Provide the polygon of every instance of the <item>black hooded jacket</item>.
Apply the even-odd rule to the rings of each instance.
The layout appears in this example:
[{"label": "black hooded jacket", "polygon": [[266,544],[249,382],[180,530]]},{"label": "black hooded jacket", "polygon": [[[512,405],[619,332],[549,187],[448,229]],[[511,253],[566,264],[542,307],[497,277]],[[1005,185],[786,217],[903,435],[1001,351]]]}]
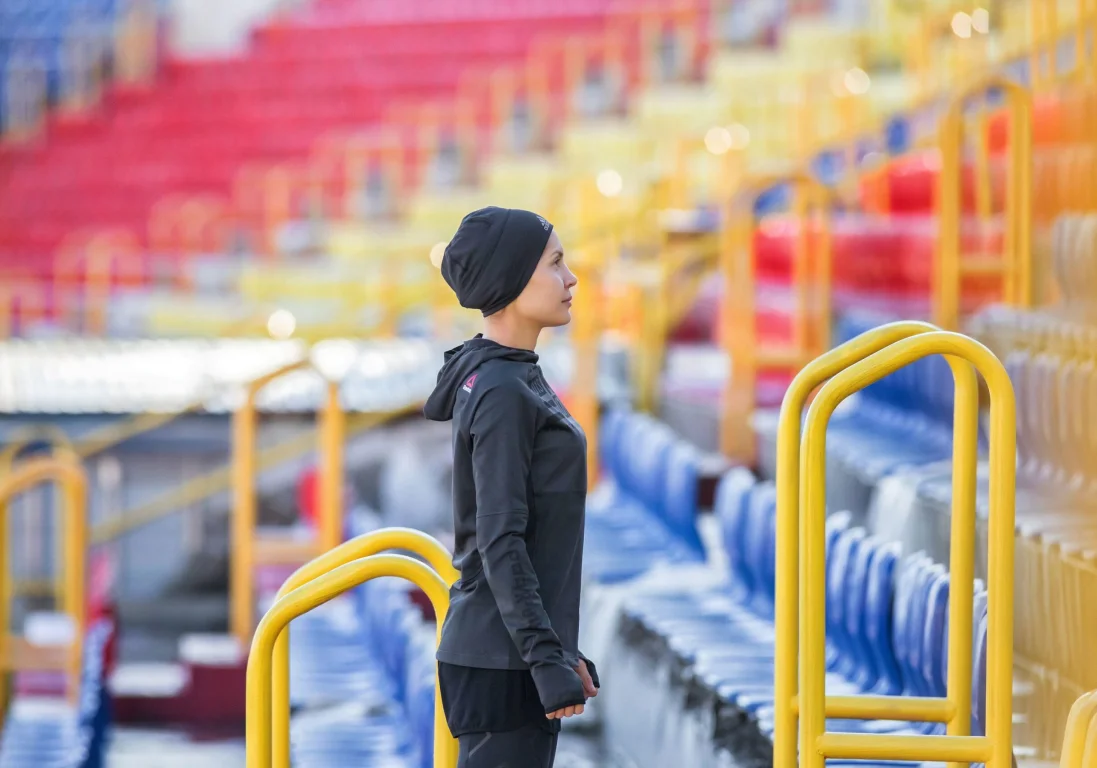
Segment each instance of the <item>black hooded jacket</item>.
[{"label": "black hooded jacket", "polygon": [[584,702],[582,682],[574,670],[581,657],[577,648],[587,479],[585,435],[545,381],[534,352],[506,347],[479,336],[450,351],[423,413],[433,421],[453,420],[453,500],[455,535],[454,564],[462,576],[451,588],[451,601],[437,655],[439,662],[467,667],[530,671],[545,712]]}]

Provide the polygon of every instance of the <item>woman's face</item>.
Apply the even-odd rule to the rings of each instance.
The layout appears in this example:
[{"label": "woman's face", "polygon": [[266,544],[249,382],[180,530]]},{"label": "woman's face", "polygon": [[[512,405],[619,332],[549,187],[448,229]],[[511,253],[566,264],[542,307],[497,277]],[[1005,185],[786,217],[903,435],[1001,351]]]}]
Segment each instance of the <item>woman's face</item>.
[{"label": "woman's face", "polygon": [[568,268],[564,260],[563,247],[557,234],[553,231],[534,273],[523,291],[513,304],[514,309],[522,317],[544,327],[556,327],[568,324],[571,319],[572,290],[577,283],[577,278]]}]

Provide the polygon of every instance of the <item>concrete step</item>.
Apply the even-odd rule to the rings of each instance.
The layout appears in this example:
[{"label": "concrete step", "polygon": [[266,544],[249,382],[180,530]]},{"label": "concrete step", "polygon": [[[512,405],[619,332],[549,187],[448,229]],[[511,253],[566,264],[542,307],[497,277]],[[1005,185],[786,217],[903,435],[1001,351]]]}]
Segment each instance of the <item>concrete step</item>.
[{"label": "concrete step", "polygon": [[[119,727],[113,731],[106,763],[107,768],[214,768],[243,768],[246,762],[243,736],[223,734]],[[606,754],[597,735],[579,731],[566,730],[562,733],[555,768],[617,768]]]},{"label": "concrete step", "polygon": [[199,765],[205,768],[242,768],[245,764],[245,748],[242,736],[211,735],[207,736],[184,733],[179,731],[141,729],[122,726],[115,728],[112,733],[106,763],[107,768],[194,768]]}]

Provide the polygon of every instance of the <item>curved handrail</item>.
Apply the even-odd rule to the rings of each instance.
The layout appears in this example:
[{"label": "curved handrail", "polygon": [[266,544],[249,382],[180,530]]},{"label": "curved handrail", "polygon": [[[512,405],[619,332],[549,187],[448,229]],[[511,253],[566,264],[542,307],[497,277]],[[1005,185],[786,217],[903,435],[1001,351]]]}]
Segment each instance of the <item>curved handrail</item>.
[{"label": "curved handrail", "polygon": [[[448,588],[440,576],[428,566],[414,559],[402,555],[379,554],[345,564],[295,589],[276,601],[260,622],[252,642],[247,671],[246,768],[271,768],[272,748],[271,728],[272,704],[272,658],[276,640],[292,620],[364,582],[380,577],[397,577],[409,580],[425,592],[434,608],[437,624],[436,637],[440,638],[442,625],[448,609]],[[449,732],[436,685],[435,697],[434,754],[434,768],[455,768],[457,756],[457,743]]]},{"label": "curved handrail", "polygon": [[[74,638],[64,665],[69,681],[69,695],[73,700],[78,693],[76,687],[79,676],[86,619],[85,592],[85,563],[87,543],[86,499],[87,485],[85,469],[70,455],[63,458],[39,458],[28,460],[12,472],[0,479],[0,508],[6,508],[6,502],[16,495],[43,483],[56,482],[60,485],[64,500],[63,508],[66,515],[63,557],[64,587],[58,599],[64,612],[72,618]],[[7,624],[0,625],[0,712],[5,707],[7,695],[5,672],[15,666],[9,657],[12,651]],[[0,593],[6,593],[6,568],[0,570]],[[6,515],[0,515],[0,530],[7,529]],[[6,613],[7,603],[3,607]]]},{"label": "curved handrail", "polygon": [[[1060,768],[1086,768],[1085,759],[1091,751],[1088,743],[1097,732],[1097,691],[1081,696],[1071,708],[1066,725],[1060,760]],[[1092,756],[1097,757],[1097,752]]]},{"label": "curved handrail", "polygon": [[796,765],[796,719],[799,589],[798,583],[800,502],[800,443],[803,409],[813,391],[837,373],[902,339],[940,329],[926,322],[909,321],[888,324],[869,331],[831,350],[804,367],[794,378],[785,394],[780,411],[777,439],[776,478],[776,531],[777,565],[775,583],[775,646],[774,765],[778,768],[790,768]]},{"label": "curved handrail", "polygon": [[0,454],[0,473],[10,472],[12,465],[20,453],[33,444],[41,442],[49,443],[52,449],[62,449],[75,452],[74,443],[66,431],[52,424],[41,424],[32,426],[15,434]]},{"label": "curved handrail", "polygon": [[[32,445],[43,442],[49,445],[51,454],[56,458],[77,458],[76,450],[70,437],[63,429],[51,424],[33,426],[16,433],[0,454],[0,479],[10,476],[20,454]],[[7,527],[3,524],[0,528],[0,556],[4,561],[0,566],[5,571],[0,580],[0,629],[9,625],[10,607],[16,590],[15,581],[11,568],[13,560],[8,557]],[[60,557],[55,574],[54,594],[60,597],[63,593],[64,585]],[[6,520],[9,508],[8,499],[0,499],[0,521]]]},{"label": "curved handrail", "polygon": [[[1000,74],[993,74],[962,90],[951,99],[941,124],[939,134],[941,165],[938,181],[939,228],[934,290],[934,322],[942,328],[954,330],[958,327],[961,309],[961,290],[963,274],[961,263],[961,223],[963,202],[961,195],[961,149],[963,134],[963,106],[971,97],[992,89],[1002,89],[1006,95],[1010,116],[1010,165],[1007,183],[1003,277],[1003,297],[1006,303],[1024,307],[1032,306],[1032,183],[1031,94],[1025,87]],[[984,207],[989,207],[989,166],[984,147],[981,164],[988,173],[980,175],[978,196]]]},{"label": "curved handrail", "polygon": [[[308,357],[293,361],[246,384],[243,404],[233,413],[232,422],[232,556],[230,566],[230,631],[245,648],[254,627],[254,593],[255,531],[257,520],[256,461],[258,430],[257,397],[261,390],[277,379],[305,369],[318,370]],[[318,551],[325,551],[338,545],[343,531],[342,485],[343,465],[343,438],[345,431],[345,415],[341,404],[339,383],[325,378],[327,393],[324,407],[320,415],[318,447],[322,457],[319,484]]]},{"label": "curved handrail", "polygon": [[[321,577],[338,567],[354,561],[393,550],[410,551],[423,558],[449,587],[459,579],[460,574],[452,565],[452,555],[441,543],[424,532],[409,528],[393,527],[370,532],[354,538],[328,551],[297,569],[284,583],[275,597],[280,599],[296,589]],[[273,768],[290,768],[289,632],[283,630],[277,637],[274,647],[272,693]]]},{"label": "curved handrail", "polygon": [[[721,342],[728,355],[731,371],[726,384],[725,408],[721,430],[721,445],[724,453],[753,463],[753,447],[749,419],[754,410],[759,369],[772,368],[774,364],[798,366],[830,345],[831,331],[831,240],[825,205],[838,197],[836,191],[806,173],[754,177],[749,180],[747,221],[754,222],[753,208],[758,198],[768,186],[785,182],[794,189],[790,207],[800,224],[794,248],[792,283],[796,298],[791,354],[778,354],[766,358],[757,339],[755,263],[753,237],[755,226],[745,227],[735,222],[734,208],[730,207],[723,233],[726,239],[721,248],[721,269],[725,280],[726,311],[722,314]],[[818,252],[813,275],[810,271],[811,236],[808,221],[812,207],[822,210]],[[816,288],[816,301],[812,301],[812,287]]]},{"label": "curved handrail", "polygon": [[[801,757],[804,768],[824,768],[826,758],[925,760],[986,763],[991,768],[1009,767],[1012,756],[1013,569],[1015,522],[1016,420],[1014,390],[1004,366],[986,347],[963,335],[947,332],[930,332],[901,340],[842,371],[825,385],[809,408],[800,459],[805,475],[800,497],[805,514],[802,531],[806,546],[800,570],[801,588],[805,598],[800,607],[800,740],[805,745]],[[943,711],[963,700],[957,685],[970,687],[970,642],[960,650],[956,632],[970,638],[972,619],[969,601],[967,615],[950,626],[948,698],[937,701],[949,726],[949,736],[891,736],[828,733],[825,729],[825,534],[826,430],[829,419],[841,402],[854,393],[917,360],[936,354],[967,361],[983,376],[990,393],[990,475],[988,592],[987,737],[965,736],[970,721],[959,708]],[[961,559],[950,564],[953,599],[965,599],[974,592],[973,548],[958,554],[955,538],[958,532],[965,543],[974,544],[975,509],[973,492],[968,504],[954,501],[953,556]],[[967,678],[961,681],[955,665],[964,665],[966,659]],[[870,702],[856,697],[851,703],[861,704]],[[957,419],[965,408],[961,400]]]}]

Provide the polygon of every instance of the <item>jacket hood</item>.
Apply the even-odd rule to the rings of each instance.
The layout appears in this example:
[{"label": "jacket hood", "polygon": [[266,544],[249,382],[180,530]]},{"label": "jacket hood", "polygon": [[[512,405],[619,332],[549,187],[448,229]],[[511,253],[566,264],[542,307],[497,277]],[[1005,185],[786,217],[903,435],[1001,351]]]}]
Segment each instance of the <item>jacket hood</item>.
[{"label": "jacket hood", "polygon": [[427,400],[423,411],[426,418],[435,421],[450,421],[453,417],[453,411],[459,389],[476,370],[480,365],[489,360],[501,358],[513,361],[534,364],[538,362],[538,355],[531,351],[509,347],[497,343],[479,335],[446,352],[444,358],[444,364],[438,374],[436,386]]}]

